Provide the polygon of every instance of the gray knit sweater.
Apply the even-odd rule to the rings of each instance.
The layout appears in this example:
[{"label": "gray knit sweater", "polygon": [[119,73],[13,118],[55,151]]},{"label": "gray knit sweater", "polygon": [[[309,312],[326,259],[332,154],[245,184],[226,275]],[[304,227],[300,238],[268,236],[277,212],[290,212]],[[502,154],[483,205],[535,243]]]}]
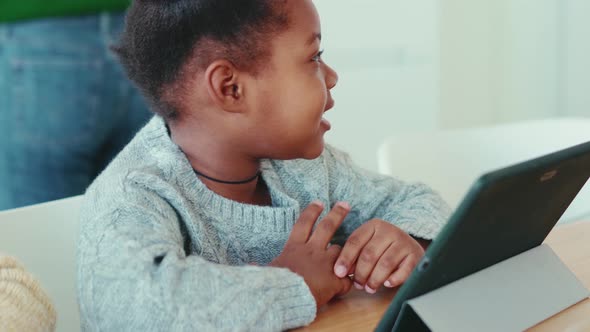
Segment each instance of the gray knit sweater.
[{"label": "gray knit sweater", "polygon": [[272,207],[263,207],[243,204],[223,198],[211,191],[197,178],[184,154],[171,140],[162,119],[155,116],[95,181],[87,191],[82,211],[78,251],[78,291],[82,329],[90,331],[198,331],[238,330],[275,331],[306,325],[315,319],[316,303],[303,278],[285,268],[264,267],[279,255],[301,210],[314,200],[321,200],[328,208],[338,201],[350,202],[352,209],[333,241],[340,244],[362,223],[373,218],[380,218],[393,223],[410,234],[427,239],[433,238],[447,219],[450,210],[440,197],[423,185],[407,184],[391,178],[367,172],[354,166],[346,155],[328,146],[320,157],[314,160],[261,161],[262,178],[270,190]]}]

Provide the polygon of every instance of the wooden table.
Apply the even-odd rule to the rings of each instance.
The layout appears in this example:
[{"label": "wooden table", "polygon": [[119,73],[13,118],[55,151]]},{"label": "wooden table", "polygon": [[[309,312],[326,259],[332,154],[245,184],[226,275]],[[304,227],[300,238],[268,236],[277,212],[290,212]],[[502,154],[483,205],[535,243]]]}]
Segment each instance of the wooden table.
[{"label": "wooden table", "polygon": [[[342,298],[332,301],[321,309],[315,321],[309,326],[294,330],[299,331],[373,331],[396,291],[383,288],[373,296],[354,289]],[[561,259],[582,282],[590,290],[590,221],[558,226],[550,233],[546,241]],[[531,328],[530,332],[569,331],[590,331],[590,298],[587,299],[569,308]]]}]

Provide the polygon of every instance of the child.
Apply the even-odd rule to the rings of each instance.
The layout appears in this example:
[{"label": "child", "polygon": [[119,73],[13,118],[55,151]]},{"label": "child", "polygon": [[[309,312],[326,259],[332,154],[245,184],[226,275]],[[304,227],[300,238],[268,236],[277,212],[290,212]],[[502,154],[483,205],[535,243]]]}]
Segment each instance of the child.
[{"label": "child", "polygon": [[372,294],[382,285],[395,288],[405,280],[424,252],[417,239],[432,239],[447,219],[448,209],[438,195],[422,185],[412,185],[357,169],[346,155],[324,144],[323,136],[331,125],[321,116],[334,105],[329,92],[337,83],[337,74],[321,60],[319,17],[311,0],[135,0],[128,14],[126,29],[116,50],[131,79],[140,87],[157,114],[88,189],[82,214],[78,278],[82,325],[85,330],[283,330],[308,324],[314,320],[317,309],[334,297],[347,292],[353,285]]}]

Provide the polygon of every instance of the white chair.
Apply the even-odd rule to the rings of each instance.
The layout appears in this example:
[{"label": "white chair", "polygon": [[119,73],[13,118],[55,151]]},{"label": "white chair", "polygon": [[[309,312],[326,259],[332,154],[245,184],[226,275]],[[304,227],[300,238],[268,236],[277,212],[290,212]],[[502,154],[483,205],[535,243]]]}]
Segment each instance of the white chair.
[{"label": "white chair", "polygon": [[[590,140],[590,118],[559,118],[515,123],[486,127],[428,132],[404,133],[390,137],[380,145],[378,152],[378,166],[381,173],[395,176],[410,181],[420,181],[428,184],[440,193],[452,207],[456,207],[460,202],[473,182],[481,175],[489,171],[503,167]],[[559,222],[573,221],[590,218],[590,184],[586,184]]]},{"label": "white chair", "polygon": [[57,331],[80,331],[80,325],[76,293],[76,242],[81,196],[0,212],[0,251],[18,259],[30,273],[34,275],[53,302],[57,313]]}]

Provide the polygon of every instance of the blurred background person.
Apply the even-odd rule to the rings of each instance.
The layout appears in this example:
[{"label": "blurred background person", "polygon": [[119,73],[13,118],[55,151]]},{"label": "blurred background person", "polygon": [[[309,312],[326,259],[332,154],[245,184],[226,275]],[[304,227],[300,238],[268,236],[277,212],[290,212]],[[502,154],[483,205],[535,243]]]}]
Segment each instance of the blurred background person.
[{"label": "blurred background person", "polygon": [[0,134],[0,210],[63,198],[83,193],[87,186],[148,120],[148,110],[138,92],[127,79],[108,48],[116,40],[124,21],[124,11],[130,0],[57,0],[53,1],[31,0],[0,0]]}]

